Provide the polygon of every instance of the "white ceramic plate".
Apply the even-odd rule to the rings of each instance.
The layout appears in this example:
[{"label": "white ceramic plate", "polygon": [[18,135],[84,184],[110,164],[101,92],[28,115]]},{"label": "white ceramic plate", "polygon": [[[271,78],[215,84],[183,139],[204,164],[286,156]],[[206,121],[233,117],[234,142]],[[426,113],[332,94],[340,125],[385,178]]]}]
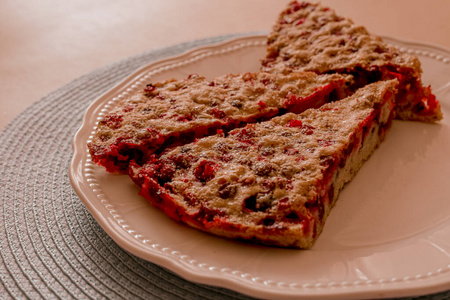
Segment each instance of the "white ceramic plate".
[{"label": "white ceramic plate", "polygon": [[96,127],[97,123],[117,102],[143,87],[146,83],[172,78],[183,78],[192,73],[212,77],[231,72],[258,71],[259,59],[265,55],[265,35],[239,38],[222,43],[199,48],[184,54],[146,65],[95,101],[89,108],[73,143],[74,153],[70,168],[70,176],[74,188],[87,208],[111,237],[124,249],[142,258],[167,268],[191,281],[224,287],[257,297],[284,299],[387,297],[404,296],[431,293],[450,289],[450,69],[450,51],[438,47],[386,38],[387,42],[397,45],[403,50],[419,56],[423,64],[425,84],[431,84],[441,103],[445,118],[439,125],[396,121],[387,139],[365,165],[354,180],[342,193],[326,224],[324,231],[312,249],[307,251],[256,246],[217,237],[180,225],[153,208],[138,194],[138,190],[127,176],[109,174],[92,163],[86,145]]}]

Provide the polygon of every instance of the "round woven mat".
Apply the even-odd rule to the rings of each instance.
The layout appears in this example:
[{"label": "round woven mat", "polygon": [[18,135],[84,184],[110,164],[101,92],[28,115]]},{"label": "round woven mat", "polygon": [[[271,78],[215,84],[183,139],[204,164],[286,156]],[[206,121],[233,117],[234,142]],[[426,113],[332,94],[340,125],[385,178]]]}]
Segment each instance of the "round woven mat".
[{"label": "round woven mat", "polygon": [[[74,135],[81,124],[84,113],[90,103],[137,68],[149,62],[180,53],[195,47],[225,40],[238,35],[231,35],[196,41],[145,53],[108,66],[80,78],[52,93],[34,104],[13,120],[0,134],[0,298],[35,299],[166,299],[248,299],[248,297],[226,289],[192,283],[181,278],[163,268],[129,254],[122,249],[107,235],[90,214],[72,189],[68,175],[68,168],[72,153],[71,143]],[[450,299],[450,292],[425,297],[429,299]]]}]

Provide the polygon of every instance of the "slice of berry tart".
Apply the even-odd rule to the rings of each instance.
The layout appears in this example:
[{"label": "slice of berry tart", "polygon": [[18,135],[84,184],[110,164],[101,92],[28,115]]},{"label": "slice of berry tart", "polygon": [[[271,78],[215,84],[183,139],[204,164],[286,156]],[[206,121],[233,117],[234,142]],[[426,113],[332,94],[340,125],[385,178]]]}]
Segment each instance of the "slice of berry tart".
[{"label": "slice of berry tart", "polygon": [[122,102],[100,121],[92,140],[88,145],[92,159],[96,163],[103,166],[110,172],[127,173],[129,161],[133,160],[140,164],[146,161],[152,153],[162,151],[167,147],[186,144],[204,136],[215,134],[219,128],[226,132],[232,129],[251,123],[267,120],[274,116],[288,112],[298,113],[312,107],[318,107],[327,102],[345,97],[347,80],[351,80],[349,76],[335,74],[319,76],[314,73],[294,73],[284,76],[266,73],[246,73],[235,75],[227,75],[211,80],[195,75],[183,80],[173,80],[147,85],[145,89]]},{"label": "slice of berry tart", "polygon": [[423,87],[421,79],[421,67],[419,59],[415,56],[403,53],[395,47],[386,43],[379,37],[370,33],[362,26],[354,24],[352,20],[338,15],[331,9],[320,4],[294,1],[281,13],[268,38],[266,58],[262,62],[262,71],[283,74],[301,71],[311,71],[319,74],[332,73],[353,74],[356,88],[376,81],[396,78],[399,82],[399,91],[396,97],[396,115],[397,119],[433,122],[443,119],[439,103],[431,91],[430,87]]},{"label": "slice of berry tart", "polygon": [[331,208],[337,200],[339,192],[353,177],[385,137],[394,115],[393,111],[397,80],[391,80],[374,83],[357,90],[355,94],[342,100],[326,104],[317,109],[309,109],[300,114],[289,113],[258,124],[250,124],[243,128],[235,129],[226,134],[220,132],[216,135],[203,138],[192,143],[166,150],[159,156],[154,155],[143,167],[131,162],[130,177],[140,188],[140,194],[154,206],[160,209],[171,218],[212,234],[264,244],[285,247],[310,248],[321,232]]}]

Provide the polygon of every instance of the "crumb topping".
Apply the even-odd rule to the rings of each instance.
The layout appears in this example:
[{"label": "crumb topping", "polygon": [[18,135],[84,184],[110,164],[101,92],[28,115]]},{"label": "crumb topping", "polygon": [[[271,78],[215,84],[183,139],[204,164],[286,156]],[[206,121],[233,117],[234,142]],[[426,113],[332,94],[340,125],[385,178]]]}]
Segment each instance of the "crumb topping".
[{"label": "crumb topping", "polygon": [[354,70],[359,67],[368,68],[375,66],[393,65],[409,69],[413,76],[419,76],[421,72],[420,62],[417,57],[400,52],[396,47],[387,44],[379,37],[368,32],[363,26],[355,25],[351,19],[338,16],[333,9],[321,5],[304,2],[301,3],[294,1],[281,13],[268,38],[267,56],[263,63],[262,71],[286,74],[293,71],[312,71],[318,73],[325,73],[331,70]]}]

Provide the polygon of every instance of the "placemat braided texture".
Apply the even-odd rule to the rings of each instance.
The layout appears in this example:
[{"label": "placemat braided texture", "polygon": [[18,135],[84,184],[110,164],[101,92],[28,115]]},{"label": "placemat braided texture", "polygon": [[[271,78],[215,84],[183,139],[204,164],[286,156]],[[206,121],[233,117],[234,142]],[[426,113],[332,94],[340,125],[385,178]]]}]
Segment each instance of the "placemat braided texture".
[{"label": "placemat braided texture", "polygon": [[[239,35],[228,35],[191,42],[149,52],[127,59],[103,68],[76,80],[45,97],[27,109],[3,129],[0,136],[0,299],[37,299],[197,299],[249,299],[248,297],[226,289],[191,283],[158,266],[127,253],[112,241],[90,214],[72,189],[68,175],[68,168],[72,153],[72,138],[81,124],[84,113],[90,103],[137,68],[149,62],[180,53],[195,47],[225,40]],[[429,299],[450,299],[450,292],[425,297]]]}]

